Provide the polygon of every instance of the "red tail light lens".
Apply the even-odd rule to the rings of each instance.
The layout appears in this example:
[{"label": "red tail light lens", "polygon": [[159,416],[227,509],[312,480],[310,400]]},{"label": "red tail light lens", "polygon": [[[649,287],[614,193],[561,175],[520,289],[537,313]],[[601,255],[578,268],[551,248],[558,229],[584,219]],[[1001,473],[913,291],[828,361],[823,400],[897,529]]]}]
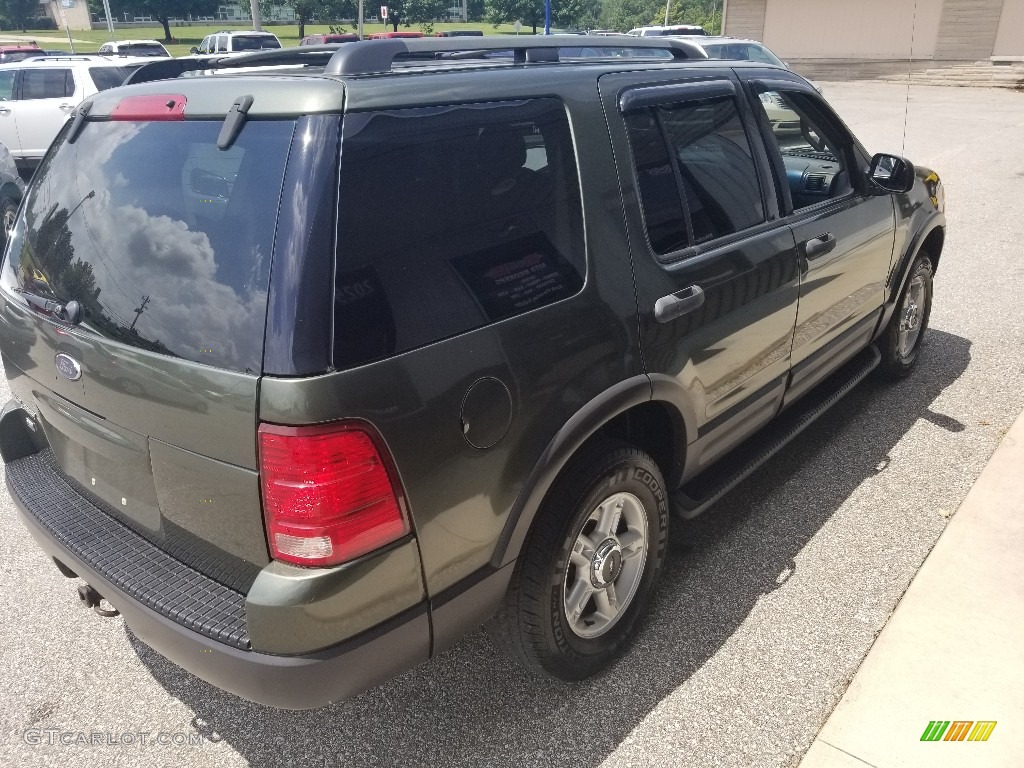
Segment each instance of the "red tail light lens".
[{"label": "red tail light lens", "polygon": [[265,522],[272,558],[306,566],[330,566],[358,557],[406,535],[410,529],[389,472],[374,436],[364,424],[344,423],[323,426],[291,427],[264,424],[259,427],[259,454]]}]

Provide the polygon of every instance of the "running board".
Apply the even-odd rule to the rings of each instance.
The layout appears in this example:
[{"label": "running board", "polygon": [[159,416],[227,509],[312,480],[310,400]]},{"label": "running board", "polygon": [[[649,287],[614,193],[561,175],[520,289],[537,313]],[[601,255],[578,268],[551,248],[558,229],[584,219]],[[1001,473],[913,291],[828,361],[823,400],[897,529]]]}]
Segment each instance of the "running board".
[{"label": "running board", "polygon": [[815,387],[756,434],[671,495],[673,510],[676,515],[684,519],[694,518],[706,510],[773,456],[871,373],[881,361],[881,353],[872,344]]}]

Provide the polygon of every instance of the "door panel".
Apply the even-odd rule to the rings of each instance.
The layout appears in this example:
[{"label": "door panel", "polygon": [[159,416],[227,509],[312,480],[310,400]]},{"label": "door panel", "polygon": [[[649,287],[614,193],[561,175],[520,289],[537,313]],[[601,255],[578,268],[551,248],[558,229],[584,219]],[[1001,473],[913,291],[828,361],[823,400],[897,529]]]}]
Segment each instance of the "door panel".
[{"label": "door panel", "polygon": [[869,195],[852,137],[832,110],[803,80],[773,71],[771,79],[741,73],[755,91],[752,100],[776,170],[777,182],[798,249],[801,275],[799,307],[792,352],[792,379],[786,402],[799,396],[870,342],[882,303],[894,242],[894,207],[890,196]]},{"label": "door panel", "polygon": [[72,69],[22,69],[19,98],[15,105],[18,133],[22,140],[22,155],[28,157],[40,157],[44,155],[50,143],[80,99],[76,96],[81,90],[81,84],[76,84]]},{"label": "door panel", "polygon": [[[787,379],[798,295],[797,255],[791,228],[777,222],[757,136],[744,128],[749,112],[744,100],[735,96],[728,70],[702,70],[699,82],[682,78],[679,73],[633,75],[611,75],[601,78],[600,86],[619,169],[636,283],[642,349],[647,372],[660,377],[671,377],[696,414],[698,433],[690,435],[686,476],[694,474],[769,419],[779,408]],[[671,102],[659,105],[648,99],[621,98],[632,89],[651,93],[671,83],[695,82],[691,98],[684,88],[665,88]],[[709,87],[709,79],[722,81],[722,88]],[[621,104],[641,106],[619,113]]]},{"label": "door panel", "polygon": [[20,138],[17,131],[17,124],[14,97],[17,73],[16,69],[6,71],[0,71],[0,142],[10,150],[13,155],[20,156],[21,146]]}]

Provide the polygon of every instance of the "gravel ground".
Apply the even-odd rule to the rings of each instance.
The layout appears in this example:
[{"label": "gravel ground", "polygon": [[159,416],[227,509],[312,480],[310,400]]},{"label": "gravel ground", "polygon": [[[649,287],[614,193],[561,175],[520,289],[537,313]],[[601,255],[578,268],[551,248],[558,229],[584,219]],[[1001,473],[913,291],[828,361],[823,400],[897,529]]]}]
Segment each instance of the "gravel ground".
[{"label": "gravel ground", "polygon": [[[0,668],[5,669],[0,766],[124,766],[147,765],[242,766],[506,766],[794,766],[840,697],[874,638],[1013,419],[1024,406],[1024,258],[1024,221],[1016,209],[1024,196],[1024,93],[916,86],[910,92],[905,155],[939,170],[946,184],[949,226],[926,349],[916,373],[898,386],[867,382],[706,515],[673,528],[668,566],[647,624],[627,657],[600,678],[575,686],[531,679],[508,662],[477,632],[437,659],[344,705],[305,714],[275,711],[222,693],[165,661],[136,639],[119,618],[102,619],[78,606],[73,587],[45,560],[16,519],[7,491],[0,491],[0,583],[12,599],[0,624]],[[824,84],[828,97],[870,150],[901,151],[906,86],[878,83]],[[127,741],[121,734],[204,736],[199,745],[122,745],[26,744],[25,729],[91,734]]]}]

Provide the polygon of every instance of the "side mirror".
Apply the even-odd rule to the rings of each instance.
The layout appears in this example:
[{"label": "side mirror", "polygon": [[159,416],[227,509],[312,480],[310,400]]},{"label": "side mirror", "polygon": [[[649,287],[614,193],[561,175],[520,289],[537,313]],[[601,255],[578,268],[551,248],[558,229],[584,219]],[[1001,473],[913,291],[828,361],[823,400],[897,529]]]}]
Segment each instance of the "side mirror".
[{"label": "side mirror", "polygon": [[190,48],[190,54],[195,55],[199,54],[199,48],[194,46]]},{"label": "side mirror", "polygon": [[877,153],[872,159],[868,175],[871,183],[876,187],[886,192],[903,193],[909,192],[913,188],[915,177],[915,170],[913,165],[903,157],[881,153]]}]

